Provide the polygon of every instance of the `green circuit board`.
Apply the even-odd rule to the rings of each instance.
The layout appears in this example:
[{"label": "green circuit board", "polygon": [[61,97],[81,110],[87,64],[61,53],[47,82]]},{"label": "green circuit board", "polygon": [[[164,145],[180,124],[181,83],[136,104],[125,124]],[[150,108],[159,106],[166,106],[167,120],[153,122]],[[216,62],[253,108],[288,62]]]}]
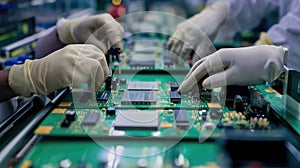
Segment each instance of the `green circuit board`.
[{"label": "green circuit board", "polygon": [[[170,98],[171,86],[171,82],[176,82],[180,83],[183,79],[185,75],[158,74],[125,74],[116,76],[120,80],[115,90],[107,91],[104,85],[99,92],[95,93],[88,92],[78,89],[68,94],[65,98],[48,116],[40,125],[36,130],[36,134],[43,135],[68,137],[69,136],[113,137],[115,136],[134,137],[174,138],[184,138],[189,139],[208,138],[207,132],[210,138],[218,137],[226,128],[246,129],[250,130],[256,128],[268,131],[271,127],[270,123],[267,119],[257,118],[252,120],[241,112],[221,106],[217,99],[212,99],[213,96],[218,96],[218,89],[215,91],[201,91],[205,93],[195,94],[200,97],[197,97],[192,93],[181,95],[181,103],[172,103]],[[130,103],[134,100],[129,98],[129,104],[123,104],[125,92],[131,92],[132,87],[136,88],[141,92],[150,92],[146,90],[139,90],[146,86],[152,88],[157,95],[153,103],[144,103],[143,97],[139,97],[137,104]],[[75,118],[72,122],[65,124],[67,112],[71,112],[75,113]],[[97,117],[92,124],[86,124],[85,117],[92,114]],[[176,113],[178,111],[184,115],[184,121],[176,121]],[[138,121],[153,117],[154,122],[146,122],[140,125]],[[128,113],[134,113],[132,120],[139,120],[134,122],[126,119]],[[98,101],[97,96],[100,92],[105,101]],[[144,114],[142,117],[137,116],[139,112]],[[126,80],[126,83],[121,84],[122,79]],[[85,97],[85,102],[82,102],[83,97]],[[87,100],[86,94],[90,94]],[[112,112],[109,108],[113,108]],[[117,117],[120,117],[120,122]],[[147,124],[150,125],[148,129]]]},{"label": "green circuit board", "polygon": [[[120,61],[113,60],[109,63],[112,70],[111,80],[105,82],[97,92],[91,92],[85,87],[73,87],[60,103],[50,111],[48,115],[35,130],[35,134],[42,138],[20,162],[17,167],[62,167],[61,164],[72,164],[68,167],[202,167],[219,167],[220,148],[214,141],[225,132],[233,130],[252,132],[258,131],[269,132],[277,127],[268,119],[268,109],[257,107],[253,109],[242,99],[232,99],[222,100],[224,88],[219,88],[212,90],[205,90],[196,86],[193,92],[186,94],[179,94],[176,89],[184,79],[189,67],[170,63],[166,64],[165,53],[161,50],[165,45],[166,37],[158,37],[154,35],[150,37],[138,37],[135,44],[127,44]],[[143,57],[152,55],[150,61],[132,62],[130,57],[134,54],[134,50]],[[227,100],[236,106],[241,105],[246,108],[241,111],[236,107],[227,106]],[[158,46],[150,51],[146,50],[154,46]],[[144,44],[145,50],[140,48]],[[268,106],[263,102],[263,107]]]},{"label": "green circuit board", "polygon": [[[267,115],[251,116],[234,108],[228,108],[225,103],[223,95],[223,88],[217,88],[213,90],[205,90],[195,84],[195,88],[192,92],[185,94],[179,94],[177,90],[180,84],[184,79],[188,71],[188,67],[184,66],[180,66],[175,63],[164,65],[165,61],[171,59],[164,50],[167,37],[155,34],[146,37],[142,35],[135,37],[134,43],[130,43],[129,40],[125,42],[124,52],[120,57],[121,60],[111,59],[110,64],[112,71],[111,77],[109,81],[104,82],[100,90],[94,93],[84,88],[74,88],[48,116],[40,125],[35,132],[39,135],[70,137],[78,136],[81,137],[112,137],[116,136],[131,137],[179,138],[194,139],[212,137],[218,137],[225,129],[260,129],[268,131],[272,128],[270,121],[267,120]],[[153,118],[152,122],[138,123],[148,118]],[[74,120],[68,121],[68,113],[72,113]],[[116,62],[119,66],[114,66]]]}]

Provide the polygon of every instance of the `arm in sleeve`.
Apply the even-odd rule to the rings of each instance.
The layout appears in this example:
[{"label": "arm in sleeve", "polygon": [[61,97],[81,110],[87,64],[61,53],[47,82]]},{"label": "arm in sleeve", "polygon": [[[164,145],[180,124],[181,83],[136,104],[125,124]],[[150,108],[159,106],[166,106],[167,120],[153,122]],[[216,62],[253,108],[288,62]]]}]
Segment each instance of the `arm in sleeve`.
[{"label": "arm in sleeve", "polygon": [[58,35],[57,29],[56,26],[54,27],[52,27],[49,33],[42,37],[38,39],[37,44],[35,50],[35,57],[36,59],[44,57],[55,51],[64,47],[66,45],[59,40]]},{"label": "arm in sleeve", "polygon": [[299,4],[300,6],[300,0],[297,0],[298,4],[297,5],[293,5],[293,8],[285,15],[280,19],[279,23],[272,26],[267,32],[268,36],[273,43],[274,44],[279,46],[283,46],[289,49],[289,54],[287,58],[287,64],[289,68],[294,68],[292,69],[300,70],[300,39],[300,9]]},{"label": "arm in sleeve", "polygon": [[[223,26],[230,26],[231,29],[235,29],[235,31],[239,31],[256,27],[264,17],[265,16],[269,14],[273,11],[277,9],[278,9],[279,4],[278,0],[242,0],[244,1],[236,0],[222,0],[225,1],[230,7],[230,14],[226,22]],[[221,0],[208,0],[207,5],[209,5],[215,2]]]}]

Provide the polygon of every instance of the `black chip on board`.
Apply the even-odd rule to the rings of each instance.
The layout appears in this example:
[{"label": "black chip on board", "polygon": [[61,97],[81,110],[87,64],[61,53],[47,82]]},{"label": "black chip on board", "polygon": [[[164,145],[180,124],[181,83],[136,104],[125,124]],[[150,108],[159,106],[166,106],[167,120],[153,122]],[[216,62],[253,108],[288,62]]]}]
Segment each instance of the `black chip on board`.
[{"label": "black chip on board", "polygon": [[97,92],[96,99],[98,101],[108,101],[109,98],[111,93],[109,92],[99,92],[98,94]]},{"label": "black chip on board", "polygon": [[170,85],[171,91],[177,91],[179,87],[179,84],[176,82],[171,82]]},{"label": "black chip on board", "polygon": [[171,103],[180,104],[181,102],[181,95],[176,91],[171,91],[170,94],[170,101]]},{"label": "black chip on board", "polygon": [[92,112],[88,112],[85,116],[82,122],[83,125],[86,125],[91,126],[96,125],[97,122],[100,116],[100,113]]}]

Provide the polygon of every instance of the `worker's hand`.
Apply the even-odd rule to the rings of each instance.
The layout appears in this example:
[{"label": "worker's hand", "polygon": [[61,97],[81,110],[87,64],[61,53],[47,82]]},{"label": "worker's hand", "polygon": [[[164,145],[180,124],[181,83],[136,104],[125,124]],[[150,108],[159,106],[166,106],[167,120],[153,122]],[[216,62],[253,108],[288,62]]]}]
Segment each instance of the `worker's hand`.
[{"label": "worker's hand", "polygon": [[274,45],[270,38],[269,37],[266,32],[261,32],[260,35],[259,39],[255,42],[255,45]]},{"label": "worker's hand", "polygon": [[260,84],[266,81],[271,81],[277,78],[283,71],[283,62],[286,51],[283,47],[271,46],[265,45],[260,46],[256,46],[240,48],[234,48],[222,49],[196,62],[182,83],[179,89],[180,92],[183,93],[189,92],[196,85],[198,80],[199,82],[206,74],[210,74],[208,78],[204,79],[202,86],[205,88],[210,89],[227,85],[245,85]]},{"label": "worker's hand", "polygon": [[57,24],[57,28],[60,41],[66,44],[84,43],[93,44],[99,48],[105,53],[107,52],[109,48],[113,45],[122,49],[121,41],[123,37],[124,31],[123,27],[109,14],[100,14],[98,15],[94,15],[84,19],[72,20],[60,19]]},{"label": "worker's hand", "polygon": [[101,50],[90,44],[75,44],[73,45],[69,45],[41,59],[31,60],[26,60],[24,64],[20,65],[15,65],[10,69],[9,76],[9,85],[16,94],[27,97],[34,93],[47,95],[54,91],[68,86],[72,86],[77,84],[88,83],[91,90],[94,91],[98,91],[101,85],[107,77],[109,72],[105,57]]},{"label": "worker's hand", "polygon": [[181,23],[177,25],[175,32],[168,41],[167,46],[173,59],[179,63],[181,59],[186,60],[194,50],[195,54],[191,56],[193,56],[193,63],[215,51],[212,42],[217,34],[220,27],[225,20],[229,13],[229,7],[225,2],[220,1],[215,3],[211,6],[209,6],[200,13]]}]

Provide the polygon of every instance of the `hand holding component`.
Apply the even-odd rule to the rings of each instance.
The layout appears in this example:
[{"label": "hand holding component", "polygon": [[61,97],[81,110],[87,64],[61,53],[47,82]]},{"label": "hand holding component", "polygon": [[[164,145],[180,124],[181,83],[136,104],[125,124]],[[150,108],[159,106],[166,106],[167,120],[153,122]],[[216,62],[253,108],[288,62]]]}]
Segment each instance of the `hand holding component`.
[{"label": "hand holding component", "polygon": [[26,60],[24,64],[20,65],[15,65],[10,69],[9,76],[9,84],[13,91],[19,95],[27,97],[34,93],[47,95],[54,91],[68,86],[72,86],[77,84],[88,83],[91,90],[95,91],[99,89],[106,78],[109,72],[105,57],[101,50],[90,44],[75,44],[73,45],[69,45],[41,59],[31,60]]},{"label": "hand holding component", "polygon": [[262,46],[258,46],[239,48],[234,48],[222,49],[196,62],[187,75],[179,89],[180,92],[185,93],[191,91],[194,86],[207,74],[209,74],[208,78],[204,79],[202,86],[209,89],[229,85],[245,85],[260,84],[266,81],[272,81],[278,77],[283,71],[283,61],[286,54],[286,49],[282,47],[263,45]]},{"label": "hand holding component", "polygon": [[57,24],[57,28],[60,41],[66,44],[84,43],[93,44],[103,51],[105,54],[112,45],[113,45],[122,49],[121,41],[123,37],[124,31],[123,27],[109,14],[100,14],[98,15],[91,16],[87,18],[75,20],[60,19]]},{"label": "hand holding component", "polygon": [[215,51],[212,42],[217,34],[220,27],[225,20],[229,13],[229,7],[226,3],[222,2],[223,1],[214,3],[212,6],[209,6],[200,13],[181,23],[177,25],[175,32],[169,40],[167,46],[170,51],[172,58],[178,62],[181,61],[178,59],[186,60],[194,50],[195,54],[193,56],[193,63]]}]

